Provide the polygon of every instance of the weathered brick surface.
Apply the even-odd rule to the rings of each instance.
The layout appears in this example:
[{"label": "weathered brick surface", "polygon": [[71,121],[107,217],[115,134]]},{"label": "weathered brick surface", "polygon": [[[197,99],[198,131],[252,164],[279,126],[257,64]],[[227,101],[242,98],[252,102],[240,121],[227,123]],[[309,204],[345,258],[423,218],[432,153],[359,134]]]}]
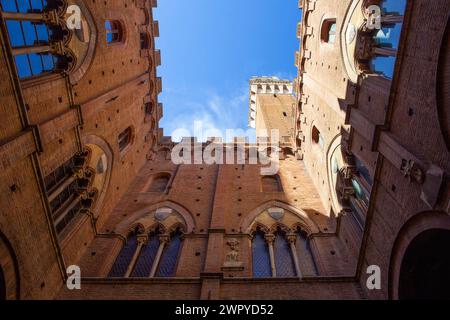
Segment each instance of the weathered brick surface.
[{"label": "weathered brick surface", "polygon": [[[416,1],[408,6],[395,77],[392,82],[376,74],[361,74],[358,83],[352,83],[343,59],[341,35],[337,34],[335,44],[321,43],[320,32],[323,19],[336,19],[337,32],[345,32],[344,19],[354,1],[316,1],[314,10],[307,12],[304,3],[302,47],[312,55],[304,60],[298,82],[302,83],[293,115],[292,96],[259,95],[257,121],[266,128],[279,128],[298,142],[281,157],[279,175],[283,190],[279,192],[263,192],[259,165],[239,164],[207,165],[174,165],[166,153],[173,145],[162,138],[158,123],[163,111],[156,101],[162,84],[155,71],[161,57],[154,47],[154,37],[160,33],[150,10],[140,1],[131,3],[83,1],[83,10],[90,13],[91,40],[96,39],[94,51],[72,38],[68,45],[77,57],[75,70],[67,76],[53,76],[38,82],[21,81],[21,92],[14,86],[20,83],[6,55],[7,45],[0,51],[0,221],[0,234],[10,243],[12,250],[0,239],[0,264],[7,274],[8,298],[15,298],[11,291],[16,285],[10,267],[17,264],[20,278],[20,298],[129,299],[358,299],[366,297],[377,299],[392,297],[392,266],[399,258],[394,251],[399,240],[409,237],[402,230],[418,216],[424,216],[417,228],[427,229],[426,215],[448,215],[450,195],[448,139],[445,118],[448,113],[449,56],[445,36],[450,9],[448,1]],[[248,228],[254,213],[268,203],[283,205],[302,215],[300,220],[315,228],[308,237],[319,275],[305,275],[304,279],[252,279],[251,235]],[[185,234],[174,279],[105,279],[134,222],[160,206],[178,207],[192,224],[190,232]],[[108,164],[100,198],[90,215],[78,216],[58,238],[54,232],[41,179],[85,146],[95,147],[97,160],[101,149],[106,154]],[[337,139],[342,139],[343,150],[360,158],[374,179],[364,231],[359,227],[353,214],[341,212],[334,201],[337,186],[330,185],[330,148]],[[64,260],[65,265],[78,264],[82,270],[82,291],[67,291],[63,285]],[[104,19],[120,20],[125,30],[123,43],[106,45]],[[366,290],[366,267],[374,264],[381,267],[382,290]],[[239,239],[240,268],[224,268],[231,239]],[[424,183],[415,182],[413,177],[406,177],[401,160],[414,160],[425,176]],[[171,175],[166,192],[149,192],[153,179],[162,173]],[[117,135],[132,126],[133,137],[130,145],[120,152]],[[140,50],[140,34],[148,30],[150,37],[150,49]],[[435,204],[427,204],[422,195],[430,190],[439,194]],[[444,172],[443,182],[434,181],[429,178],[430,169]],[[312,130],[314,126],[321,132],[323,147],[313,141]],[[151,102],[153,113],[145,114],[144,102]],[[97,171],[97,162],[88,165]]]}]

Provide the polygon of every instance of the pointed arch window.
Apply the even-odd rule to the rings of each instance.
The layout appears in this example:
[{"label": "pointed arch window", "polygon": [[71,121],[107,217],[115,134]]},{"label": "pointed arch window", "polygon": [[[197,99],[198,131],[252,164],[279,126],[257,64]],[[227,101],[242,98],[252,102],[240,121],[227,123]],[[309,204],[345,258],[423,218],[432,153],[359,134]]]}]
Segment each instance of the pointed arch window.
[{"label": "pointed arch window", "polygon": [[285,227],[279,227],[273,232],[264,232],[259,226],[253,234],[252,243],[252,273],[254,278],[273,277],[301,277],[304,275],[317,275],[317,270],[306,233],[299,227],[291,231],[285,231]]},{"label": "pointed arch window", "polygon": [[51,208],[53,221],[57,232],[59,235],[74,218],[80,214],[82,209],[88,209],[92,204],[91,200],[95,198],[97,192],[91,191],[87,192],[89,198],[83,199],[81,190],[86,190],[94,178],[94,174],[87,167],[86,160],[90,151],[85,151],[76,154],[45,177],[44,180],[47,197]]},{"label": "pointed arch window", "polygon": [[127,236],[127,240],[116,259],[111,270],[110,269],[109,277],[124,277],[128,269],[130,262],[131,262],[137,248],[137,236],[135,231]]},{"label": "pointed arch window", "polygon": [[183,232],[179,227],[170,234],[163,233],[163,228],[159,228],[147,235],[142,233],[136,236],[136,232],[131,234],[118,256],[109,274],[109,277],[173,277],[176,273],[176,268],[181,249]]},{"label": "pointed arch window", "polygon": [[257,278],[264,277],[271,277],[272,275],[270,262],[269,249],[267,244],[264,238],[264,233],[258,230],[254,235],[252,243],[252,248],[253,270],[253,277]]},{"label": "pointed arch window", "polygon": [[296,275],[295,267],[293,258],[290,246],[286,238],[286,233],[280,230],[275,233],[274,247],[275,263],[276,269],[276,273],[277,277],[295,277]]},{"label": "pointed arch window", "polygon": [[263,277],[293,277],[300,276],[295,260],[295,256],[296,252],[292,250],[293,248],[288,240],[287,234],[280,229],[279,229],[274,233],[264,233],[258,228],[254,235],[252,242],[253,274],[253,276],[258,278]]},{"label": "pointed arch window", "polygon": [[149,238],[146,244],[142,248],[134,269],[131,277],[149,277],[150,275],[151,269],[157,255],[158,248],[160,243],[158,237],[160,232],[152,232],[149,234]]},{"label": "pointed arch window", "polygon": [[73,59],[72,57],[63,55],[63,52],[59,52],[56,46],[50,45],[62,40],[68,33],[59,26],[50,24],[43,13],[44,10],[51,9],[57,9],[57,5],[51,8],[47,8],[47,1],[37,0],[25,0],[21,1],[7,0],[0,0],[2,13],[7,31],[18,75],[20,79],[25,79],[37,76],[47,75],[53,72],[57,72],[67,70]]},{"label": "pointed arch window", "polygon": [[159,264],[157,274],[156,272],[156,277],[170,277],[175,276],[177,263],[179,254],[181,248],[182,236],[181,232],[178,230],[172,234],[169,242],[166,246],[163,253]]},{"label": "pointed arch window", "polygon": [[0,2],[2,9],[2,11],[9,12],[23,13],[36,12],[41,12],[45,9],[47,8],[47,0],[19,0],[21,1],[15,0],[1,0]]},{"label": "pointed arch window", "polygon": [[374,45],[373,52],[374,56],[370,59],[369,66],[373,72],[380,74],[389,79],[392,79],[395,66],[398,47],[401,35],[404,14],[406,6],[406,0],[383,0],[381,3],[381,13],[382,17],[381,22],[381,28],[370,32],[370,36],[372,37]]}]

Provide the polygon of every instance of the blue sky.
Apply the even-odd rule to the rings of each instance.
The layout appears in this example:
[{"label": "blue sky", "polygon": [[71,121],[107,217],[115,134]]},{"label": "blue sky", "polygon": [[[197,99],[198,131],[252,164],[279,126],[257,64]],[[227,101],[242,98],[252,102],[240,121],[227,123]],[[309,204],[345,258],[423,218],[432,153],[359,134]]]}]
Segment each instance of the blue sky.
[{"label": "blue sky", "polygon": [[[161,0],[154,12],[155,19],[159,21],[160,36],[155,45],[162,50],[162,64],[158,69],[158,75],[162,77],[163,90],[158,99],[163,103],[164,116],[160,124],[164,129],[165,135],[171,135],[176,129],[185,128],[194,136],[194,121],[202,121],[203,130],[217,129],[224,133],[226,129],[235,129],[248,130],[247,118],[248,110],[248,81],[253,76],[276,76],[293,80],[296,74],[294,63],[294,53],[298,48],[299,43],[296,37],[296,27],[301,18],[301,11],[297,8],[298,0]],[[174,139],[188,134],[175,134]]]}]

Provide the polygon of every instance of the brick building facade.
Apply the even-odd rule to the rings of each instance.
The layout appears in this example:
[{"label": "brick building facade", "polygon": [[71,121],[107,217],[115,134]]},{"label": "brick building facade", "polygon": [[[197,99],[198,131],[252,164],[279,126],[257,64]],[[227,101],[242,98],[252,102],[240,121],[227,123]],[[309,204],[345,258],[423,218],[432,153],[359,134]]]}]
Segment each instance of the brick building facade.
[{"label": "brick building facade", "polygon": [[[444,285],[448,284],[450,219],[449,154],[449,72],[448,25],[450,9],[449,1],[406,1],[403,9],[391,13],[388,1],[362,0],[328,1],[299,0],[303,16],[297,32],[302,48],[294,57],[299,73],[293,85],[288,81],[268,77],[250,79],[249,102],[249,124],[257,129],[279,129],[279,143],[269,140],[267,145],[239,140],[223,143],[217,137],[201,143],[189,137],[176,144],[158,128],[163,109],[157,97],[163,86],[155,71],[162,59],[153,42],[160,32],[151,12],[157,1],[98,2],[48,0],[29,8],[1,1],[0,151],[0,297],[14,299],[376,299],[445,296]],[[81,267],[81,290],[68,290],[66,268],[72,264]],[[380,267],[381,289],[368,290],[368,266]],[[69,30],[70,6],[76,4],[81,10],[81,29]],[[377,13],[366,9],[373,5],[380,5],[382,32],[369,26]],[[279,167],[279,171],[262,175],[269,159]],[[234,161],[201,161],[200,155]],[[388,35],[397,33],[400,39],[392,40]]]}]

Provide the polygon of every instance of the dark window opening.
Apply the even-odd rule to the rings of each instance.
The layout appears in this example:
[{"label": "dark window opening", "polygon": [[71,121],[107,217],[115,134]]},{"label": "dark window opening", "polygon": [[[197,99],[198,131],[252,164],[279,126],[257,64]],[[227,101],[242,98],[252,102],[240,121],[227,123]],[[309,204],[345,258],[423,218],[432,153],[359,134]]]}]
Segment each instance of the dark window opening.
[{"label": "dark window opening", "polygon": [[123,38],[123,30],[122,26],[120,22],[116,20],[107,20],[105,21],[106,41],[108,44],[113,43],[121,42]]},{"label": "dark window opening", "polygon": [[170,180],[170,175],[168,174],[162,174],[164,175],[160,175],[154,178],[148,192],[165,192]]},{"label": "dark window opening", "polygon": [[317,128],[316,126],[313,126],[311,135],[313,143],[319,145],[323,150],[324,145],[324,141],[323,137],[320,132]]},{"label": "dark window opening", "polygon": [[0,301],[6,300],[6,283],[3,270],[1,266],[0,267]]},{"label": "dark window opening", "polygon": [[322,27],[321,34],[321,38],[322,42],[332,44],[334,44],[336,39],[336,19],[328,19],[323,22]]},{"label": "dark window opening", "polygon": [[450,245],[450,231],[443,229],[431,229],[421,233],[412,240],[406,251],[402,261],[399,282],[399,299],[441,299],[446,300],[450,299],[450,293],[449,289],[450,283],[450,252],[448,249]]},{"label": "dark window opening", "polygon": [[281,192],[283,191],[280,179],[278,175],[273,175],[275,176],[266,176],[262,177],[262,188],[263,192]]},{"label": "dark window opening", "polygon": [[136,250],[137,246],[137,237],[135,233],[131,233],[128,237],[126,242],[122,248],[114,263],[112,268],[109,273],[108,277],[122,277],[125,275],[129,265]]},{"label": "dark window opening", "polygon": [[149,37],[148,33],[140,33],[140,39],[141,49],[150,49],[151,45],[150,37]]},{"label": "dark window opening", "polygon": [[129,127],[128,128],[121,132],[118,137],[119,150],[122,151],[131,143],[132,137],[132,129],[133,128]]}]

